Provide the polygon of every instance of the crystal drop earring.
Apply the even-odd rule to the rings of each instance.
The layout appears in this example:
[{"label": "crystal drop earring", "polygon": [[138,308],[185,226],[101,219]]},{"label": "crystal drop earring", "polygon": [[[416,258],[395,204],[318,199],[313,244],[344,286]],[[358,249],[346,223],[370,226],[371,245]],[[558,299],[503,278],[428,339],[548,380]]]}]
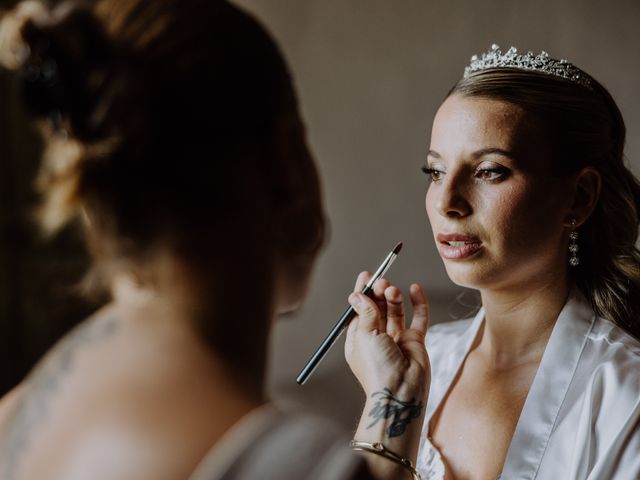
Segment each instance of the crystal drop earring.
[{"label": "crystal drop earring", "polygon": [[569,235],[570,241],[569,250],[570,254],[569,263],[573,268],[579,264],[579,259],[577,255],[579,248],[577,242],[579,235],[576,229],[576,220],[573,218],[571,222],[572,230]]}]

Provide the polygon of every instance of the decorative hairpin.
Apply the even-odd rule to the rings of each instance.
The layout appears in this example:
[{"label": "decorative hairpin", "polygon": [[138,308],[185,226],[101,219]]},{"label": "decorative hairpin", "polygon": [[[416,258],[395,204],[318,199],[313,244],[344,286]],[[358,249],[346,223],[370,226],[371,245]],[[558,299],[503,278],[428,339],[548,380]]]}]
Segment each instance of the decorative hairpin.
[{"label": "decorative hairpin", "polygon": [[563,59],[559,60],[551,58],[547,52],[543,51],[538,55],[535,55],[530,51],[523,55],[518,53],[516,47],[510,47],[504,55],[499,46],[493,43],[490,50],[480,55],[473,55],[470,60],[470,64],[465,68],[464,75],[464,79],[476,72],[493,68],[511,68],[537,72],[563,78],[588,88],[592,88],[591,80],[589,76],[577,67]]}]

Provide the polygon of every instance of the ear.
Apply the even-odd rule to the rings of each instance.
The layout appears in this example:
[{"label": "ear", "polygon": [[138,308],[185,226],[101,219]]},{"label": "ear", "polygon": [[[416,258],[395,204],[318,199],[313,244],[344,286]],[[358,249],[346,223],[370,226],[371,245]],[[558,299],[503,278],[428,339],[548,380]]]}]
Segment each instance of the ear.
[{"label": "ear", "polygon": [[573,197],[569,211],[569,216],[566,222],[566,226],[571,226],[573,220],[575,220],[575,226],[580,226],[585,223],[592,213],[596,206],[600,195],[601,187],[601,174],[593,167],[589,166],[581,169],[577,174],[574,181],[574,188]]}]

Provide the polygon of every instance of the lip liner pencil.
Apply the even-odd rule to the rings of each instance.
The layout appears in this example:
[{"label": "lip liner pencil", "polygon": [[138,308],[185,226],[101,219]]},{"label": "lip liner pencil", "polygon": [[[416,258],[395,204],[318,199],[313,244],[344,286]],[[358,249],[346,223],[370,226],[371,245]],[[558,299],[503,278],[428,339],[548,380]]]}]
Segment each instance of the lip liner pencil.
[{"label": "lip liner pencil", "polygon": [[[352,306],[349,306],[342,315],[301,371],[296,379],[297,384],[303,385],[317,366],[327,353],[340,335],[350,322],[356,315],[356,313]],[[368,295],[372,290],[374,282],[386,273],[402,248],[402,242],[399,242],[387,256],[361,292]]]}]

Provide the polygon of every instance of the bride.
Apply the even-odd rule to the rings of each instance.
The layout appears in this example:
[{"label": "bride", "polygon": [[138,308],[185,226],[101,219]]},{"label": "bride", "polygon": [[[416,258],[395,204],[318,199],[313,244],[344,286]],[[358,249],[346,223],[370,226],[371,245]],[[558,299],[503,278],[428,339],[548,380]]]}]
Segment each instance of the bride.
[{"label": "bride", "polygon": [[[640,186],[623,161],[625,126],[619,110],[609,93],[595,79],[566,61],[553,59],[545,53],[520,55],[513,47],[504,53],[495,44],[486,54],[473,57],[461,80],[454,86],[435,116],[425,170],[430,182],[426,196],[426,209],[439,253],[453,283],[480,291],[483,306],[474,318],[435,326],[421,343],[428,317],[426,300],[418,284],[409,288],[415,316],[410,327],[405,329],[401,291],[384,280],[377,281],[372,299],[356,292],[349,298],[359,315],[349,327],[345,356],[368,396],[354,444],[371,442],[386,427],[386,439],[377,449],[368,448],[372,463],[388,462],[387,450],[407,460],[417,459],[416,470],[428,479],[640,479],[640,322],[640,257],[636,245],[640,204]],[[356,291],[370,278],[365,271],[358,278]],[[406,478],[418,475],[407,461]]]}]

